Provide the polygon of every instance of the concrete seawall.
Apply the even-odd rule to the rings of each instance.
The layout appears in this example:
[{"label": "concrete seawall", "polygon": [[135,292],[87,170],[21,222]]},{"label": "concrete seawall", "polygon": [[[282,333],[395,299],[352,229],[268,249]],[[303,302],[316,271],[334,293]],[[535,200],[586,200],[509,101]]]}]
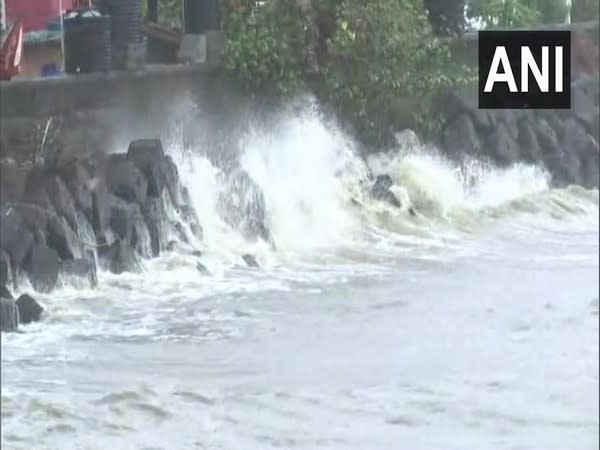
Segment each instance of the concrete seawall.
[{"label": "concrete seawall", "polygon": [[10,81],[0,83],[0,114],[3,118],[20,117],[38,117],[68,114],[75,110],[80,111],[109,108],[127,107],[146,104],[149,100],[161,102],[165,96],[169,96],[186,91],[193,95],[206,95],[215,93],[213,82],[218,79],[218,69],[204,64],[192,65],[150,66],[141,71],[114,72],[107,74],[90,74],[49,78]]}]

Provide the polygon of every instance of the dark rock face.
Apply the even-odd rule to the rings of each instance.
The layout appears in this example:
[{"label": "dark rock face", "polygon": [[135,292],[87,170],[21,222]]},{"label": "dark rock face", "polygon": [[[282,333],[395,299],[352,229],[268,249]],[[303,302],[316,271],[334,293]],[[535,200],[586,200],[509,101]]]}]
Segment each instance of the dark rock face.
[{"label": "dark rock face", "polygon": [[6,286],[2,285],[0,285],[0,298],[5,299],[13,300],[14,299],[12,295]]},{"label": "dark rock face", "polygon": [[254,256],[249,254],[244,254],[246,255],[242,255],[242,258],[248,267],[254,268],[258,268],[260,267]]},{"label": "dark rock face", "polygon": [[598,137],[599,118],[598,87],[595,92],[589,92],[590,87],[579,86],[572,89],[572,109],[566,110],[478,110],[477,92],[473,88],[448,92],[439,99],[439,110],[445,118],[445,125],[440,135],[440,147],[450,158],[459,160],[467,154],[490,160],[501,166],[505,166],[521,161],[543,165],[549,170],[556,184],[578,184],[588,187],[598,187],[597,161],[599,152]]},{"label": "dark rock face", "polygon": [[27,294],[23,294],[17,299],[16,304],[19,314],[19,323],[23,324],[27,324],[39,321],[44,311],[37,301]]},{"label": "dark rock face", "polygon": [[5,204],[11,202],[22,202],[25,192],[25,186],[28,174],[28,169],[20,166],[10,161],[0,161],[0,204]]},{"label": "dark rock face", "polygon": [[119,274],[126,272],[139,272],[141,269],[141,265],[139,259],[134,250],[131,246],[127,244],[124,240],[120,239],[114,243],[110,250],[110,264],[109,268],[112,273]]},{"label": "dark rock face", "polygon": [[86,282],[91,287],[96,287],[98,283],[96,264],[92,260],[80,258],[82,259],[75,259],[63,261],[60,266],[60,275],[64,278],[76,278]]},{"label": "dark rock face", "polygon": [[166,211],[162,200],[158,198],[148,198],[144,208],[143,213],[149,231],[152,255],[155,257],[159,255],[161,251],[166,250],[170,236],[169,237],[170,224],[168,220]]},{"label": "dark rock face", "polygon": [[54,289],[58,278],[60,263],[59,255],[56,251],[41,244],[34,244],[31,248],[28,260],[24,267],[32,286],[37,292],[47,293]]},{"label": "dark rock face", "polygon": [[12,270],[9,255],[0,247],[0,288],[10,284],[13,280],[12,279]]},{"label": "dark rock face", "polygon": [[201,241],[202,229],[189,195],[181,183],[176,165],[164,152],[160,140],[140,140],[131,142],[127,153],[117,154],[63,152],[60,157],[48,158],[42,163],[24,169],[12,162],[2,161],[0,165],[1,178],[0,225],[0,285],[4,297],[8,291],[5,287],[20,274],[25,274],[36,291],[49,292],[56,286],[59,275],[62,281],[81,280],[93,287],[98,283],[96,261],[116,274],[141,270],[141,258],[153,257],[170,248],[169,243],[174,239],[191,245],[191,234]]},{"label": "dark rock face", "polygon": [[395,207],[401,207],[401,202],[397,198],[390,190],[393,184],[393,182],[390,176],[386,174],[376,176],[375,182],[370,191],[370,195],[373,199],[385,202]]},{"label": "dark rock face", "polygon": [[107,179],[109,191],[116,196],[126,201],[143,205],[146,201],[148,190],[148,183],[141,171],[133,162],[128,160],[122,155],[111,155],[107,172]]},{"label": "dark rock face", "polygon": [[25,226],[24,220],[14,207],[4,207],[0,209],[0,221],[2,225],[0,227],[0,246],[8,255],[13,267],[18,267],[22,266],[24,260],[33,242],[33,235]]},{"label": "dark rock face", "polygon": [[263,192],[260,188],[250,177],[245,171],[237,169],[231,174],[226,188],[219,200],[219,206],[221,214],[226,222],[231,226],[240,230],[248,238],[261,238],[267,242],[271,242],[271,237],[270,232],[265,222],[266,212],[266,204]]},{"label": "dark rock face", "polygon": [[131,141],[127,154],[127,159],[135,164],[145,176],[148,183],[148,195],[154,197],[161,197],[164,187],[168,184],[170,168],[164,153],[161,141],[153,139]]},{"label": "dark rock face", "polygon": [[0,300],[0,332],[12,332],[17,331],[19,323],[19,310],[14,300],[2,297]]}]

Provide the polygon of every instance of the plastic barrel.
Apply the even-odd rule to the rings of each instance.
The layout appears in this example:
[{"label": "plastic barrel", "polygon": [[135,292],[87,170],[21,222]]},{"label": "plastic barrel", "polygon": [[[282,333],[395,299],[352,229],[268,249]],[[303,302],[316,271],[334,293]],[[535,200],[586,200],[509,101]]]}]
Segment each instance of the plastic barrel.
[{"label": "plastic barrel", "polygon": [[101,15],[98,11],[91,9],[75,10],[64,18],[64,48],[65,72],[70,74],[77,73],[107,72],[111,70],[112,66],[110,17]]},{"label": "plastic barrel", "polygon": [[184,12],[184,29],[187,34],[201,34],[207,31],[219,29],[219,5],[218,0],[183,0]]}]

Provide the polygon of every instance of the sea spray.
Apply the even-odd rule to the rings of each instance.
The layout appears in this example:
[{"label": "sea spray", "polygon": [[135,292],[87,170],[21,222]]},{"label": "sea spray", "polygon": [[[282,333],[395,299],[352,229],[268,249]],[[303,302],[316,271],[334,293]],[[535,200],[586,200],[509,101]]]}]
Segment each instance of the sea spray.
[{"label": "sea spray", "polygon": [[[565,210],[559,203],[543,200],[557,195],[547,171],[540,167],[524,164],[501,168],[472,158],[459,164],[446,160],[436,149],[425,146],[411,135],[402,139],[397,148],[363,158],[351,140],[340,131],[311,110],[298,114],[281,116],[278,122],[270,124],[269,129],[252,123],[236,145],[239,151],[228,154],[236,161],[228,161],[217,167],[213,165],[215,149],[205,148],[183,149],[176,141],[169,146],[169,151],[177,162],[183,183],[188,187],[205,231],[205,246],[209,252],[234,261],[242,253],[258,254],[259,260],[284,261],[298,257],[313,259],[326,254],[342,253],[354,247],[367,248],[375,241],[404,243],[413,239],[455,237],[465,232],[471,234],[495,221],[496,216],[535,213],[536,207],[522,208],[531,199],[552,218],[552,209]],[[219,211],[218,202],[227,184],[231,166],[245,171],[263,192],[266,206],[266,223],[273,237],[274,247],[260,241],[250,243],[239,230],[230,226]],[[368,192],[375,175],[390,174],[395,185],[391,188],[402,204],[400,209],[369,198]],[[589,206],[576,208],[570,214],[592,214],[597,208],[597,201],[587,199],[571,190],[560,195]]]}]

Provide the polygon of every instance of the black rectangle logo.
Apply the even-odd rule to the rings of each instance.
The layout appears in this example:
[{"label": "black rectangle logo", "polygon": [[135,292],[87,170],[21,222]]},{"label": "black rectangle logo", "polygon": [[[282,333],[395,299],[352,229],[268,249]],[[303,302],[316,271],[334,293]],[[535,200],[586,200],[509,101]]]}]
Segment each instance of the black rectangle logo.
[{"label": "black rectangle logo", "polygon": [[483,109],[569,109],[571,105],[571,31],[479,31],[479,107]]}]

